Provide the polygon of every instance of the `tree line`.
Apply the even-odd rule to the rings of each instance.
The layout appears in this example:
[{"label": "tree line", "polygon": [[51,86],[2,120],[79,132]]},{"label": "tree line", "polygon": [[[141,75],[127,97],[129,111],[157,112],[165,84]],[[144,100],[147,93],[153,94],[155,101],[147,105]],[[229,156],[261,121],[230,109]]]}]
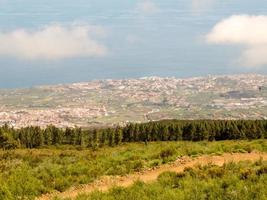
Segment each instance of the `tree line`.
[{"label": "tree line", "polygon": [[33,126],[17,129],[15,129],[6,125],[0,127],[0,148],[6,149],[25,148],[35,148],[52,145],[72,145],[86,147],[99,147],[107,145],[112,146],[127,142],[145,142],[145,143],[153,141],[200,141],[204,140],[211,141],[227,140],[250,139],[254,139],[267,138],[267,120],[165,120],[161,121],[136,124],[130,123],[123,127],[119,126],[110,128],[93,129],[71,128],[62,129],[51,125],[43,129],[37,126]]}]

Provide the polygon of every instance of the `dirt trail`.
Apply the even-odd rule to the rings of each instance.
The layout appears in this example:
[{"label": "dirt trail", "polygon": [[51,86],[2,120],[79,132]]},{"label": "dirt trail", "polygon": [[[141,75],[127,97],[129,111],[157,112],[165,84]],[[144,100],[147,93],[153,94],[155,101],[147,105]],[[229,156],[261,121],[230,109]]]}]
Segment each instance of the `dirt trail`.
[{"label": "dirt trail", "polygon": [[118,186],[127,187],[131,185],[138,180],[145,182],[150,182],[156,180],[159,175],[164,172],[168,171],[177,172],[181,172],[187,167],[193,167],[197,165],[207,165],[212,163],[216,165],[221,166],[225,163],[233,162],[246,161],[246,160],[251,161],[256,161],[260,159],[267,160],[267,153],[251,152],[253,153],[232,153],[234,154],[227,153],[220,156],[216,156],[206,155],[198,157],[194,159],[190,158],[186,156],[178,159],[174,162],[170,164],[163,165],[157,168],[153,169],[146,170],[140,173],[137,173],[130,175],[119,177],[121,176],[109,176],[103,177],[99,180],[93,183],[72,188],[64,192],[45,195],[41,196],[38,200],[49,200],[56,196],[60,198],[74,198],[80,194],[86,193],[87,194],[92,192],[96,190],[102,191],[106,191],[114,186]]}]

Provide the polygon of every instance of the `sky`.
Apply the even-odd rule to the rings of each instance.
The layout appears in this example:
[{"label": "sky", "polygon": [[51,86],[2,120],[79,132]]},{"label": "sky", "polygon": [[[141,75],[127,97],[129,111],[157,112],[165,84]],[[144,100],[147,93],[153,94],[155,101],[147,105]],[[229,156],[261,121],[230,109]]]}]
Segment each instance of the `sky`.
[{"label": "sky", "polygon": [[252,73],[267,74],[267,0],[261,0],[108,0],[0,0],[0,88],[12,88],[31,87],[37,85],[79,82],[100,79],[110,79],[133,78],[148,76],[177,77],[188,77],[227,74]]}]

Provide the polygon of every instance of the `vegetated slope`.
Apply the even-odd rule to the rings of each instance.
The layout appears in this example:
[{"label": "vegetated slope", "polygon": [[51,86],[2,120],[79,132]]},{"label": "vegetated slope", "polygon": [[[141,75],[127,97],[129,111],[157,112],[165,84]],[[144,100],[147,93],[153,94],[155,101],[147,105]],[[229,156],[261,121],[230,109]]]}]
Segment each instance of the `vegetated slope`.
[{"label": "vegetated slope", "polygon": [[72,199],[76,197],[81,194],[86,194],[93,192],[97,190],[102,191],[106,191],[116,186],[127,187],[131,185],[137,181],[141,181],[147,183],[156,180],[160,174],[167,171],[176,172],[183,172],[187,168],[193,167],[199,165],[203,166],[211,164],[221,166],[224,164],[231,162],[235,162],[236,163],[242,161],[255,161],[262,160],[267,161],[267,153],[261,153],[253,152],[251,153],[239,153],[229,154],[229,153],[218,156],[205,155],[192,159],[188,157],[181,157],[171,164],[164,165],[154,169],[148,170],[143,171],[143,172],[121,177],[105,177],[91,184],[85,185],[78,187],[72,188],[65,192],[59,194],[55,194],[45,195],[39,198],[39,200],[48,200],[52,199],[56,196],[60,198],[70,198]]},{"label": "vegetated slope", "polygon": [[59,127],[88,126],[101,126],[128,122],[145,122],[151,120],[159,120],[164,118],[187,119],[257,119],[266,118],[267,104],[267,77],[260,75],[234,75],[232,76],[215,76],[188,78],[184,79],[152,77],[136,79],[114,80],[104,80],[61,85],[43,86],[25,89],[5,90],[0,90],[0,124],[9,123],[17,127],[23,127],[29,125],[34,125],[45,126],[53,124]]},{"label": "vegetated slope", "polygon": [[135,182],[131,187],[116,187],[107,192],[101,192],[97,191],[89,194],[80,195],[74,200],[134,200],[138,199],[147,200],[206,200],[227,200],[231,199],[236,200],[267,200],[267,190],[266,186],[267,178],[267,162],[260,160],[255,162],[245,161],[237,163],[232,162],[219,166],[210,164],[203,166],[199,166],[192,168],[187,168],[182,172],[177,173],[175,172],[165,172],[160,175],[157,180],[150,183],[144,183],[140,181]]},{"label": "vegetated slope", "polygon": [[78,146],[71,146],[67,145],[57,146],[48,146],[37,149],[28,149],[0,150],[0,199],[7,200],[15,200],[23,198],[32,199],[43,194],[50,193],[56,191],[62,192],[73,186],[91,183],[99,179],[104,176],[124,176],[159,166],[163,164],[170,163],[183,156],[189,156],[193,157],[207,154],[210,155],[214,153],[218,155],[225,153],[250,152],[254,151],[261,152],[267,152],[267,139],[249,141],[245,140],[237,141],[229,141],[209,142],[205,141],[199,142],[188,142],[184,141],[172,142],[151,142],[146,145],[143,143],[127,143],[114,147],[105,146],[97,149],[85,148]]}]

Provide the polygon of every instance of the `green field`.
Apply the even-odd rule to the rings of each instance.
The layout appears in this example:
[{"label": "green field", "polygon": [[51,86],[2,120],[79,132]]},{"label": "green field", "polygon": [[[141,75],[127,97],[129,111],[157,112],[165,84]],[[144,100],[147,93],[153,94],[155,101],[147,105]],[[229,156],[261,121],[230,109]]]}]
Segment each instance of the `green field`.
[{"label": "green field", "polygon": [[[27,199],[31,199],[42,194],[55,191],[64,191],[69,188],[76,185],[90,183],[104,175],[124,175],[139,171],[173,161],[179,157],[187,155],[193,157],[205,154],[214,154],[219,155],[225,152],[249,152],[256,151],[267,152],[267,141],[263,139],[261,140],[245,141],[232,141],[210,142],[205,141],[199,142],[187,142],[183,141],[175,142],[151,142],[146,145],[143,143],[130,143],[124,144],[114,147],[105,147],[97,149],[93,149],[83,148],[79,146],[49,146],[38,149],[31,149],[1,150],[0,153],[1,160],[0,165],[0,199],[6,200]],[[137,184],[133,188],[140,187],[143,185]],[[154,187],[160,187],[157,182]],[[144,186],[144,191],[149,186]],[[106,199],[104,193],[102,198]]]}]

